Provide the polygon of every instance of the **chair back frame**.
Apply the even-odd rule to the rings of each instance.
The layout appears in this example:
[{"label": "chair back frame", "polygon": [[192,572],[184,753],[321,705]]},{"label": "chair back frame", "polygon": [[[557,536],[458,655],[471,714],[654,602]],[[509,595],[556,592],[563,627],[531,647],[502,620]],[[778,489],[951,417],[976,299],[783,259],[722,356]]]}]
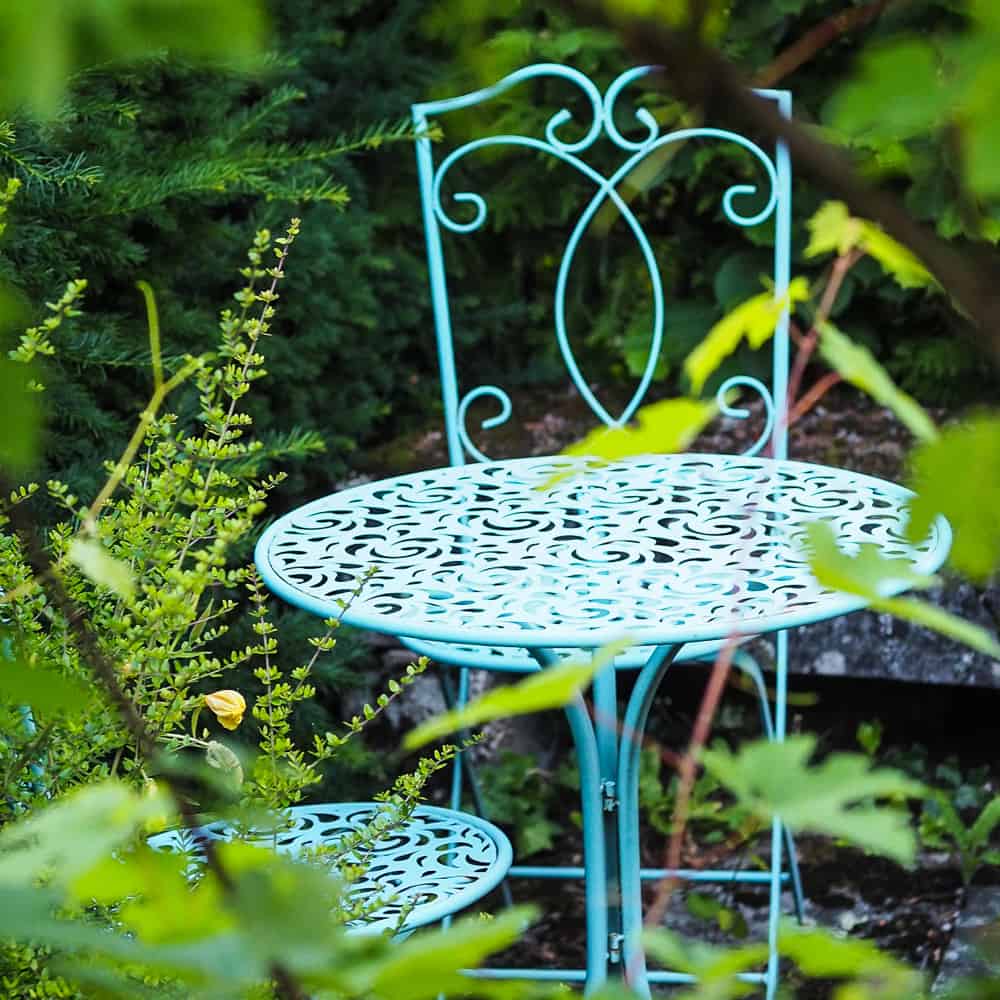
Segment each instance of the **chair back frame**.
[{"label": "chair back frame", "polygon": [[[558,347],[573,384],[598,419],[610,428],[628,424],[643,402],[655,372],[664,337],[664,297],[662,277],[647,234],[618,187],[638,165],[662,147],[700,137],[736,144],[759,162],[770,184],[766,205],[751,214],[741,214],[735,199],[758,194],[757,184],[733,184],[721,196],[724,216],[735,225],[749,228],[774,216],[775,234],[772,277],[775,298],[784,297],[790,280],[791,169],[785,142],[776,142],[773,158],[751,139],[729,130],[705,126],[682,128],[663,133],[654,116],[644,106],[634,109],[634,117],[647,133],[638,140],[624,136],[614,121],[618,97],[629,84],[659,70],[656,66],[635,67],[620,74],[603,93],[585,74],[562,64],[544,63],[521,68],[491,86],[453,98],[413,104],[412,115],[417,132],[416,153],[441,380],[448,451],[451,464],[489,460],[472,441],[467,425],[467,412],[471,403],[487,395],[498,400],[501,412],[481,422],[484,430],[503,424],[513,412],[510,397],[502,387],[482,384],[460,395],[456,367],[442,233],[468,234],[480,228],[489,214],[485,197],[472,191],[454,192],[451,201],[473,207],[473,217],[463,222],[452,217],[442,202],[442,186],[452,167],[469,154],[488,146],[523,146],[562,160],[594,183],[595,190],[571,229],[560,264],[555,287],[553,315]],[[653,304],[653,319],[648,358],[634,393],[620,414],[614,417],[595,396],[579,369],[566,327],[566,289],[579,243],[597,212],[610,201],[636,239],[649,275]],[[432,118],[489,101],[523,82],[540,77],[561,78],[577,86],[590,104],[591,120],[584,135],[575,141],[561,140],[557,131],[574,117],[565,107],[551,116],[544,129],[544,138],[518,134],[490,135],[464,142],[435,165],[429,132]],[[773,340],[771,388],[749,374],[726,378],[715,394],[724,415],[746,419],[750,412],[729,402],[732,389],[750,389],[763,399],[765,427],[744,453],[752,456],[768,445],[774,458],[787,456],[787,424],[785,417],[788,371],[788,307],[781,312]],[[603,135],[625,154],[622,163],[607,177],[582,157]],[[791,94],[782,90],[757,90],[758,95],[774,101],[786,117],[791,115]]]}]

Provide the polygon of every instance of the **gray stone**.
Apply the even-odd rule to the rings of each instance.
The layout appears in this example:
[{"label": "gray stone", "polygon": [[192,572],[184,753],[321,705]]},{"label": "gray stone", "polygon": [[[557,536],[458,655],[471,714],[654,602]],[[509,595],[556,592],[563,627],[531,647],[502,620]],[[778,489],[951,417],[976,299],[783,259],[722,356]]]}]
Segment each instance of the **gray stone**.
[{"label": "gray stone", "polygon": [[992,971],[982,957],[976,946],[976,938],[990,925],[995,925],[1000,919],[1000,886],[972,886],[967,891],[963,906],[956,920],[955,931],[944,954],[932,992],[933,996],[943,996],[958,980],[969,977],[981,976]]},{"label": "gray stone", "polygon": [[[884,614],[858,612],[795,630],[790,638],[790,672],[807,675],[833,675],[1000,688],[1000,662],[926,628]],[[920,596],[967,620],[982,626],[996,636],[1000,619],[1000,585],[981,590],[965,582],[950,581],[943,586]]]}]

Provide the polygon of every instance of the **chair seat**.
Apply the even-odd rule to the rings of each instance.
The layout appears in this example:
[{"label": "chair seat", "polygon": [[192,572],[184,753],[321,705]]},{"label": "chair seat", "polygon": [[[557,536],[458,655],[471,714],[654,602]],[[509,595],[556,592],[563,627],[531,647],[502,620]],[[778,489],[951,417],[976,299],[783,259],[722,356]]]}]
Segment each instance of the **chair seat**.
[{"label": "chair seat", "polygon": [[[494,647],[464,644],[454,644],[403,637],[398,638],[409,649],[419,655],[428,657],[436,662],[452,666],[482,669],[500,672],[520,673],[535,672],[538,668],[538,662],[524,650],[516,647]],[[674,663],[713,661],[724,643],[716,641],[685,644]],[[615,658],[614,665],[617,670],[637,670],[645,665],[654,649],[648,646],[636,646],[630,648]],[[557,654],[566,659],[575,656],[588,655],[587,651],[573,650],[556,650]]]},{"label": "chair seat", "polygon": [[[510,842],[498,828],[483,819],[452,810],[420,805],[404,823],[394,826],[372,844],[365,844],[363,860],[348,854],[338,860],[341,864],[362,866],[364,872],[351,886],[351,902],[383,903],[362,920],[347,925],[356,933],[407,932],[455,913],[482,898],[501,882],[513,862]],[[289,808],[292,824],[277,835],[277,851],[294,855],[312,848],[335,846],[342,839],[363,830],[385,806],[376,802],[319,803]],[[153,849],[187,853],[198,871],[203,855],[199,839],[231,840],[236,830],[228,821],[216,821],[195,829],[173,829],[147,839]]]}]

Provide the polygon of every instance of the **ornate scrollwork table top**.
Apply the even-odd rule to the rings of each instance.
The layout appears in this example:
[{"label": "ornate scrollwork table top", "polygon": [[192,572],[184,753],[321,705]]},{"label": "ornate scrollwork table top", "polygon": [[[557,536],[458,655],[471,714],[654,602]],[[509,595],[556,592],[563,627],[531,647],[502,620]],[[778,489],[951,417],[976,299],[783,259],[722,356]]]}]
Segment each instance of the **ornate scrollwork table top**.
[{"label": "ornate scrollwork table top", "polygon": [[[348,925],[357,933],[409,930],[441,920],[487,895],[505,876],[512,860],[512,849],[504,833],[483,819],[446,809],[419,805],[403,823],[393,825],[373,838],[368,838],[369,824],[389,814],[375,802],[345,802],[290,807],[288,827],[260,839],[263,846],[273,846],[280,853],[299,855],[322,847],[336,849],[349,837],[366,837],[335,861],[340,867],[357,866],[349,894],[351,902],[365,905],[367,916]],[[190,876],[197,877],[205,856],[200,844],[204,840],[228,841],[235,836],[235,828],[225,821],[214,821],[196,830],[172,829],[147,839],[153,849],[183,853],[190,859]]]},{"label": "ornate scrollwork table top", "polygon": [[[753,634],[819,621],[865,606],[862,598],[825,589],[810,574],[804,542],[807,523],[822,519],[832,525],[841,549],[853,554],[864,543],[876,543],[885,556],[907,560],[916,571],[931,573],[942,564],[950,544],[950,527],[940,518],[923,541],[911,544],[906,535],[908,489],[850,471],[790,461],[711,455],[641,455],[604,465],[591,460],[556,457],[509,460],[438,469],[357,486],[316,500],[278,519],[259,540],[255,558],[269,588],[291,603],[328,617],[342,613],[345,623],[392,634],[442,641],[533,648],[594,648],[626,635],[640,645],[671,644]],[[376,574],[352,597],[366,571],[374,566]],[[906,589],[903,580],[887,586],[886,594]]]}]

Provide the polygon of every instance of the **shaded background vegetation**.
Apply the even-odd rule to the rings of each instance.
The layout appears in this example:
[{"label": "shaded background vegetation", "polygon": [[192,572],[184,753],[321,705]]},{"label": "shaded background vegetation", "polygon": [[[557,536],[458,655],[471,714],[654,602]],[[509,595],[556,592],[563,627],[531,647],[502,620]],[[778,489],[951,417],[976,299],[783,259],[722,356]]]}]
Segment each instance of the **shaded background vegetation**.
[{"label": "shaded background vegetation", "polygon": [[[267,71],[250,79],[165,56],[128,68],[90,70],[76,81],[72,106],[45,127],[22,119],[0,134],[0,170],[23,181],[0,254],[0,268],[32,304],[51,298],[70,276],[89,279],[86,314],[61,335],[62,351],[50,378],[49,469],[86,496],[100,477],[100,462],[118,451],[149,391],[144,317],[135,280],[148,279],[158,291],[167,353],[206,350],[251,232],[262,224],[278,229],[293,212],[304,219],[284,291],[281,329],[267,344],[270,378],[255,387],[257,426],[264,439],[299,434],[305,456],[313,433],[323,437],[327,450],[298,463],[274,504],[278,511],[330,488],[379,443],[439,420],[438,387],[413,154],[403,121],[413,100],[459,91],[533,60],[567,61],[605,85],[629,63],[614,37],[575,26],[552,5],[528,0],[495,5],[495,22],[476,46],[459,19],[428,15],[424,3],[347,0],[287,0],[274,6],[278,43]],[[463,346],[473,349],[483,378],[517,351],[523,380],[545,387],[557,368],[544,294],[553,282],[552,248],[565,236],[558,213],[543,225],[537,162],[528,158],[487,164],[484,186],[494,188],[488,234],[477,252],[495,284],[460,293],[456,305]],[[672,381],[680,358],[727,309],[758,289],[770,245],[767,229],[723,234],[719,198],[702,198],[739,175],[725,150],[691,148],[672,161],[646,201],[664,258],[692,262],[667,281],[681,304],[668,311],[668,343],[657,376]],[[944,299],[902,291],[873,264],[862,262],[849,277],[834,313],[840,326],[874,348],[903,386],[932,405],[972,402],[994,389],[983,361],[957,335],[962,321]],[[957,188],[954,147],[925,137],[906,143],[854,138],[852,144],[865,169],[903,192],[909,210],[954,241],[1000,239],[1000,208],[975,204]],[[802,66],[774,83],[793,90],[797,115],[825,126],[829,95],[848,73],[860,44],[925,27],[939,29],[956,17],[948,0],[883,5],[882,16],[822,47]],[[587,322],[583,367],[627,382],[640,362],[645,317],[639,268],[616,271],[606,300],[577,302],[577,317]],[[844,8],[875,6],[822,0],[738,0],[721,47],[751,73],[765,70],[792,41]],[[338,716],[337,693],[351,684],[360,653],[348,651],[319,678],[322,696],[301,725],[327,724]],[[803,222],[819,206],[819,194],[798,183],[794,195],[796,256],[805,245]],[[370,142],[368,128],[388,122],[391,141]],[[667,120],[680,112],[658,95],[653,109]],[[331,161],[343,141],[358,143],[358,155]],[[285,612],[285,626],[295,633],[297,613]]]}]

